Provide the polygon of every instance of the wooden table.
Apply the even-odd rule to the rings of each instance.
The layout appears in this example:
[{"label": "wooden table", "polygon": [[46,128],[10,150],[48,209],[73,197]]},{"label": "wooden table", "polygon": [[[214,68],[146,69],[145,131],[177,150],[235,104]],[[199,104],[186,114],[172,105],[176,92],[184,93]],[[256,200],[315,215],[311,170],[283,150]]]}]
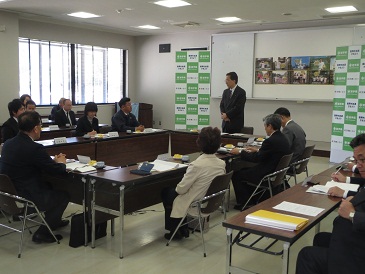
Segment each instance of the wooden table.
[{"label": "wooden table", "polygon": [[[238,214],[223,222],[223,226],[226,227],[227,233],[227,255],[226,274],[230,273],[232,269],[237,269],[231,265],[232,251],[233,244],[239,245],[242,238],[243,233],[249,233],[278,240],[283,241],[283,252],[282,273],[288,273],[289,259],[289,247],[313,227],[319,224],[322,219],[329,215],[332,211],[336,209],[341,201],[341,198],[332,197],[324,195],[316,194],[306,193],[307,188],[299,184],[270,198],[253,207],[246,210]],[[258,210],[263,209],[295,216],[305,217],[302,215],[273,209],[273,207],[279,204],[284,201],[285,201],[322,208],[325,210],[315,217],[308,216],[304,216],[309,219],[308,224],[298,231],[287,231],[263,226],[248,224],[245,223],[245,217],[249,214]],[[323,184],[330,180],[330,176],[326,175],[321,175],[313,177],[313,181]],[[237,234],[233,240],[232,235],[234,230],[236,230]],[[331,169],[327,172],[331,173],[336,169]],[[263,251],[254,248],[250,248],[260,251]],[[281,255],[279,253],[273,255]],[[319,226],[317,228],[319,231]],[[265,252],[271,254],[273,253]]]}]

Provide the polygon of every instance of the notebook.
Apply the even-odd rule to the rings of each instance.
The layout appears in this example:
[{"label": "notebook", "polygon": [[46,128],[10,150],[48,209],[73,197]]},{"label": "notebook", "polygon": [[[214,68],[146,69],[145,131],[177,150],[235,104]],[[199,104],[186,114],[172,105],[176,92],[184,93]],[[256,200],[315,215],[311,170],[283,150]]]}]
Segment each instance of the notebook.
[{"label": "notebook", "polygon": [[154,166],[154,164],[147,163],[145,162],[140,165],[138,169],[130,170],[130,173],[140,175],[150,175],[151,173],[151,171]]}]

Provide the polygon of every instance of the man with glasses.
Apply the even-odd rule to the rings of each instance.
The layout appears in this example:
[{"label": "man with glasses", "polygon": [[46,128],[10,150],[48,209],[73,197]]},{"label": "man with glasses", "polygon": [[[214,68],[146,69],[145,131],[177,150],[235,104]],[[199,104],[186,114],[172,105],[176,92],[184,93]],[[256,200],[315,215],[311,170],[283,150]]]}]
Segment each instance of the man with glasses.
[{"label": "man with glasses", "polygon": [[120,99],[119,104],[120,109],[112,118],[112,130],[120,132],[125,132],[129,131],[138,132],[143,132],[144,130],[144,126],[140,124],[133,113],[131,113],[132,109],[131,100],[127,97]]},{"label": "man with glasses", "polygon": [[[19,131],[18,135],[4,143],[1,158],[1,167],[0,172],[9,176],[13,183],[19,195],[34,202],[40,210],[45,212],[45,219],[52,230],[68,225],[69,221],[61,219],[62,215],[68,204],[69,200],[68,194],[62,191],[56,191],[51,188],[48,183],[42,180],[42,173],[57,174],[66,174],[66,159],[64,154],[55,155],[53,160],[48,154],[43,146],[33,141],[40,138],[41,130],[41,116],[36,112],[25,112],[18,116]],[[32,240],[37,243],[47,242],[54,242],[55,240],[45,226],[40,226],[38,230],[33,234]],[[55,235],[59,241],[62,239],[62,235]]]},{"label": "man with glasses", "polygon": [[[298,254],[296,269],[296,274],[300,274],[329,273],[333,274],[348,273],[364,273],[365,265],[365,191],[362,189],[356,193],[346,193],[347,198],[342,200],[338,212],[339,216],[334,219],[332,233],[324,232],[318,233],[314,238],[312,247],[304,247]],[[365,171],[365,134],[360,134],[353,139],[350,144],[354,151],[354,156],[361,178],[351,177],[349,183],[364,183]],[[332,174],[333,179],[342,182],[346,182],[346,177],[341,174]],[[345,197],[345,193],[336,193],[333,188],[329,190],[329,195],[336,196]]]}]

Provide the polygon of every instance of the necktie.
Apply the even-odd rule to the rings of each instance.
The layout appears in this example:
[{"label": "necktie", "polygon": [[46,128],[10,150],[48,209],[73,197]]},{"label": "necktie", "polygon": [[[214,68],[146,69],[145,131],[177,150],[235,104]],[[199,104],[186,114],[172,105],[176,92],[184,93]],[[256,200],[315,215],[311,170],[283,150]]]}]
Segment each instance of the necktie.
[{"label": "necktie", "polygon": [[233,93],[232,89],[230,89],[230,98],[231,98]]},{"label": "necktie", "polygon": [[67,118],[70,124],[71,127],[72,125],[72,124],[71,120],[69,116],[69,112],[67,112]]}]

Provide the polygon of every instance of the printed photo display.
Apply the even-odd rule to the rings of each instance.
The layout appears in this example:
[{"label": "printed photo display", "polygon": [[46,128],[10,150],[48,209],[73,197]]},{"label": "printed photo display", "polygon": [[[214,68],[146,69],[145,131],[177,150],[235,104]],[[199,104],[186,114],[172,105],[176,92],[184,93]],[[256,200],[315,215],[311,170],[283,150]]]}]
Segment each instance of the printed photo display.
[{"label": "printed photo display", "polygon": [[335,56],[294,56],[292,57],[282,57],[256,58],[255,79],[255,84],[309,84],[324,85],[333,84],[333,78],[335,67]]}]

